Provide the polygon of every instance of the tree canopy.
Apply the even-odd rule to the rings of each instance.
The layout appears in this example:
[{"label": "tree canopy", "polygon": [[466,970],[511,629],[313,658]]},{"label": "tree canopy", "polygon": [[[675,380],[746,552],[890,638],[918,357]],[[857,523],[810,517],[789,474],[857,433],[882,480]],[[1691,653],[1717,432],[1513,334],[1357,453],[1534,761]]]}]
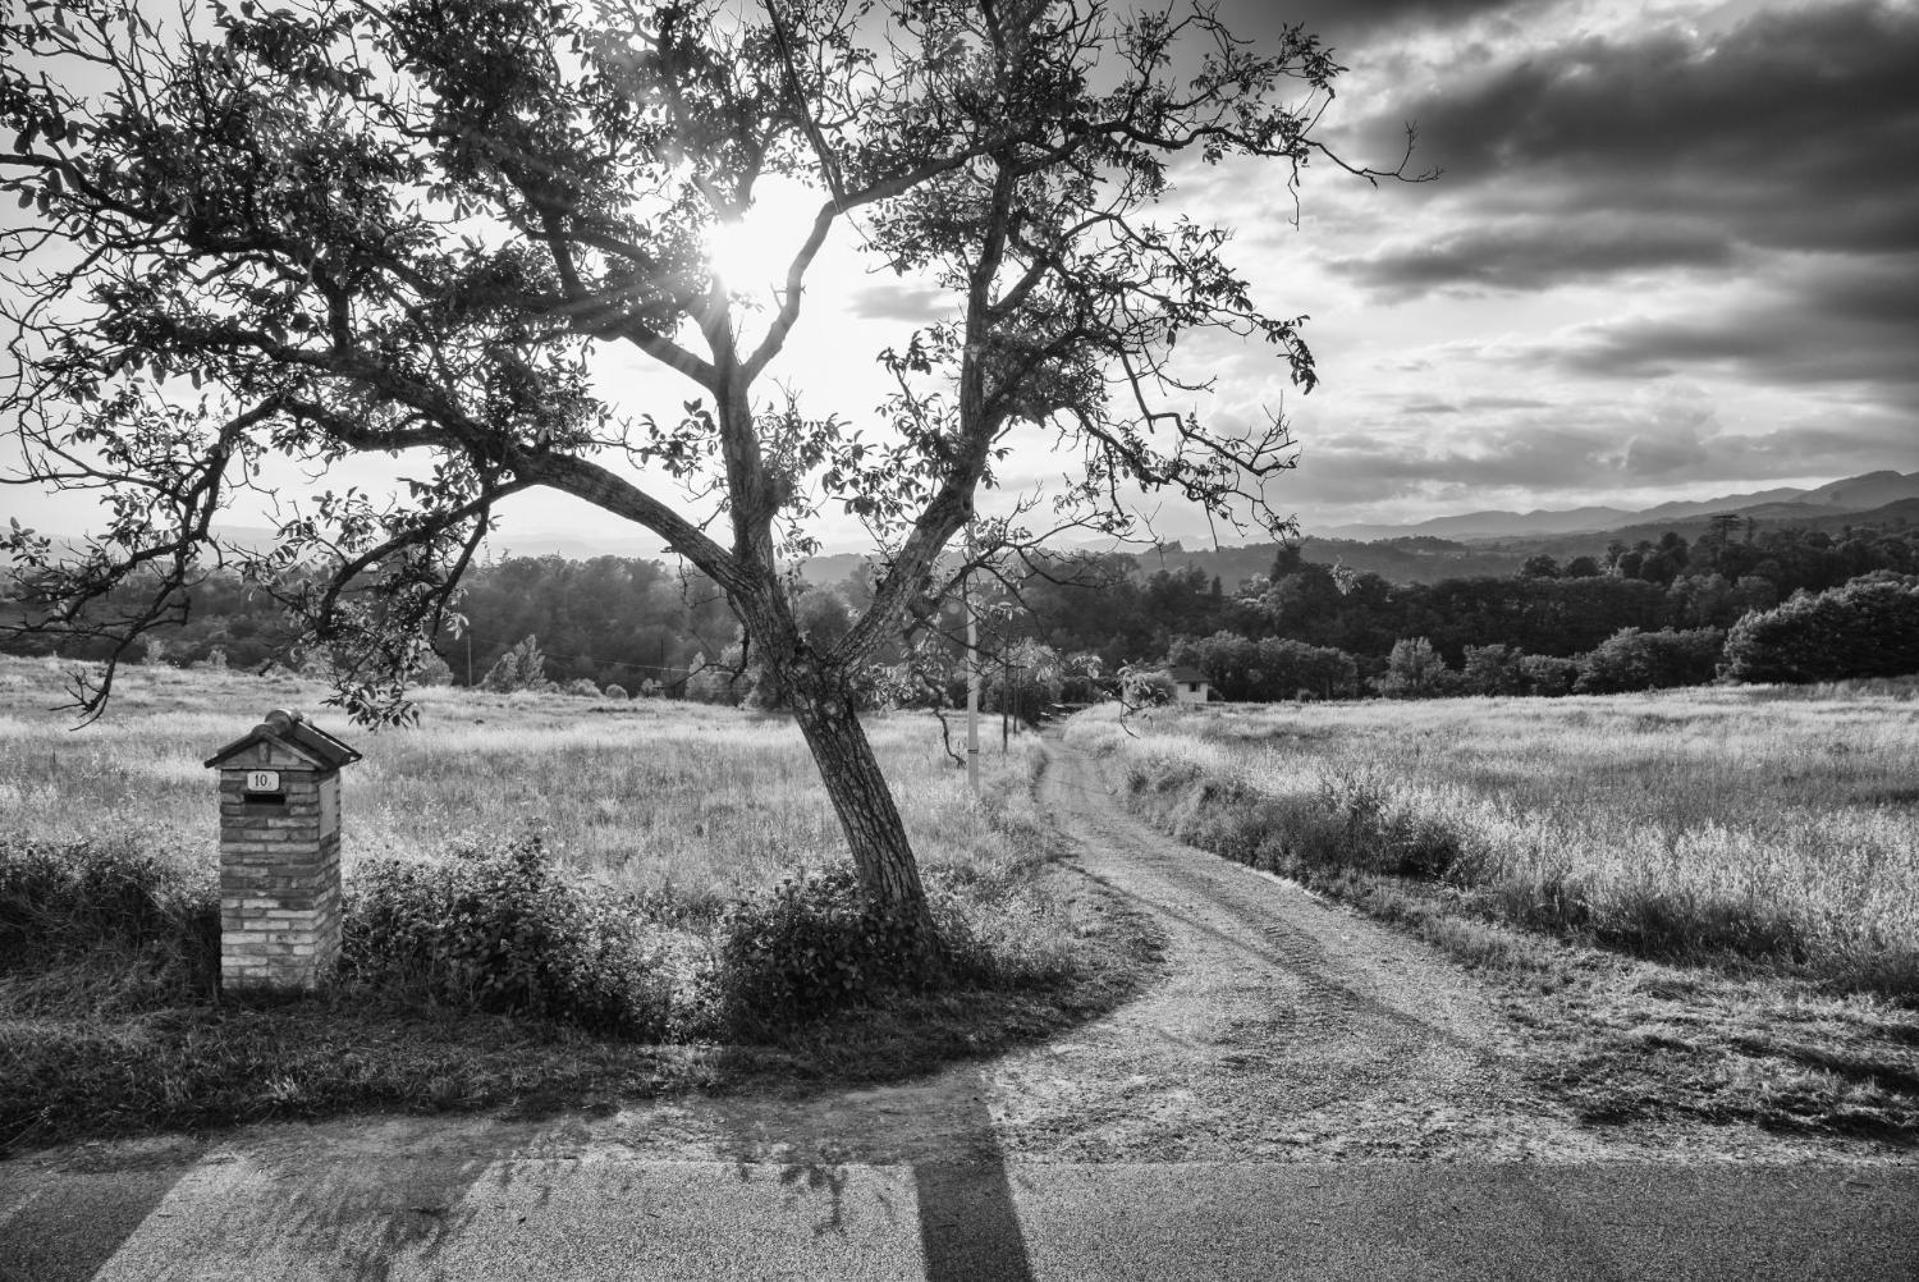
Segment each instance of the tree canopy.
[{"label": "tree canopy", "polygon": [[[1240,41],[1206,5],[1140,9],[1082,0],[591,0],[303,0],[189,5],[165,28],[136,0],[31,1],[1,25],[0,120],[14,135],[0,174],[28,221],[4,233],[13,381],[0,397],[31,483],[102,491],[111,520],[76,557],[16,528],[4,541],[47,609],[34,623],[109,637],[114,658],[147,626],[172,616],[209,560],[237,561],[345,659],[340,700],[362,720],[404,716],[404,679],[438,631],[502,499],[537,487],[569,494],[652,530],[727,593],[751,643],[789,691],[870,887],[911,899],[910,854],[845,692],[862,660],[940,585],[940,551],[970,518],[1016,423],[1052,429],[1073,468],[1045,518],[1123,528],[1127,486],[1168,487],[1216,512],[1283,526],[1259,482],[1291,463],[1290,437],[1278,417],[1248,432],[1211,427],[1190,405],[1203,386],[1169,359],[1184,334],[1224,330],[1270,346],[1301,388],[1315,381],[1299,318],[1266,315],[1226,256],[1228,230],[1156,212],[1179,159],[1267,158],[1289,174],[1330,153],[1312,136],[1340,69],[1312,35],[1290,28],[1269,48]],[[757,387],[822,283],[808,275],[834,225],[853,218],[877,264],[937,283],[951,306],[879,354],[896,390],[869,420],[851,424]],[[809,549],[808,521],[830,503],[866,522],[882,552],[871,605],[832,639],[815,642],[796,613],[778,558]],[[782,285],[764,305],[725,281],[710,248],[776,176],[819,195]],[[283,496],[277,545],[264,552],[219,545],[211,523],[242,491],[269,487],[274,455],[318,473],[365,451],[402,458],[409,480],[392,496],[343,487]],[[595,382],[595,352],[633,351],[686,381],[679,403],[627,414]],[[101,610],[114,588],[157,568],[136,608]],[[1030,536],[1015,516],[985,530],[987,550]],[[78,697],[93,712],[110,693],[112,665]]]}]

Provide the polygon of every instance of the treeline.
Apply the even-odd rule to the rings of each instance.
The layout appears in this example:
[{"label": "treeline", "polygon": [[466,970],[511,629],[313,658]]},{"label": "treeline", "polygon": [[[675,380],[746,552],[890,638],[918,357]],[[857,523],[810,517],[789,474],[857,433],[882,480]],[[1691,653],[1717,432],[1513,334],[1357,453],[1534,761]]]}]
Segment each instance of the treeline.
[{"label": "treeline", "polygon": [[1718,678],[1770,682],[1919,672],[1919,597],[1902,578],[1919,570],[1919,532],[1908,526],[1829,533],[1801,528],[1761,531],[1733,516],[1714,519],[1696,542],[1674,533],[1559,563],[1544,554],[1527,558],[1516,575],[1395,584],[1380,577],[1306,561],[1296,549],[1280,548],[1268,576],[1247,580],[1232,594],[1197,570],[1158,572],[1139,580],[1117,572],[1106,590],[1089,594],[1056,565],[1030,577],[1022,588],[1038,638],[1066,655],[1088,652],[1106,627],[1126,636],[1122,644],[1097,653],[1108,664],[1145,652],[1204,674],[1220,698],[1253,701],[1316,697],[1606,693],[1702,684]]},{"label": "treeline", "polygon": [[[1400,638],[1372,674],[1347,651],[1271,636],[1256,641],[1225,630],[1204,638],[1180,638],[1169,648],[1167,667],[1198,670],[1219,697],[1231,701],[1268,702],[1290,699],[1346,698],[1372,694],[1390,698],[1527,695],[1605,694],[1707,684],[1719,679],[1741,682],[1806,682],[1919,675],[1919,577],[1880,569],[1822,593],[1800,592],[1775,609],[1748,611],[1729,630],[1713,627],[1648,631],[1628,625],[1586,651],[1570,657],[1531,653],[1511,644],[1466,645],[1455,665],[1425,636]],[[1171,699],[1172,678],[1163,672],[1135,677],[1135,692],[1154,700]]]},{"label": "treeline", "polygon": [[[470,570],[458,608],[467,626],[445,632],[435,645],[443,664],[421,675],[430,681],[482,685],[489,672],[512,670],[520,683],[619,685],[635,693],[651,685],[676,689],[737,641],[737,624],[723,592],[703,576],[644,559],[601,557],[582,562],[547,557],[510,558]],[[274,596],[230,572],[214,571],[187,592],[185,622],[154,627],[135,647],[135,660],[185,667],[206,665],[258,670],[282,667],[323,673],[330,659],[323,651],[303,647]],[[13,653],[52,654],[83,660],[105,659],[112,647],[104,640],[56,645],[44,636],[12,638],[4,648]],[[531,649],[540,655],[538,675],[524,671]],[[101,613],[115,611],[123,602],[110,597]],[[124,595],[130,602],[140,588],[134,582]],[[25,618],[31,610],[16,605],[13,615]]]},{"label": "treeline", "polygon": [[1453,668],[1463,664],[1467,647],[1506,645],[1527,653],[1566,658],[1588,652],[1622,629],[1728,629],[1750,611],[1770,609],[1800,591],[1821,592],[1873,571],[1919,573],[1919,528],[1855,529],[1839,535],[1803,529],[1756,530],[1731,517],[1717,520],[1692,544],[1676,533],[1560,563],[1534,555],[1512,576],[1452,578],[1433,583],[1394,583],[1376,575],[1308,561],[1295,548],[1279,548],[1268,575],[1248,579],[1232,590],[1195,567],[1142,573],[1123,555],[1042,562],[1018,584],[1019,632],[1066,654],[1094,654],[1109,668],[1154,656],[1169,657],[1176,642],[1228,632],[1255,642],[1276,637],[1353,655],[1365,676],[1378,675],[1396,643],[1425,636]]},{"label": "treeline", "polygon": [[[1735,660],[1736,643],[1761,618],[1798,618],[1804,602],[1858,581],[1919,573],[1919,529],[1765,530],[1725,517],[1692,543],[1676,533],[1560,562],[1535,554],[1514,574],[1404,583],[1307,560],[1296,548],[1278,548],[1266,573],[1229,586],[1193,567],[1145,572],[1127,555],[1040,559],[980,592],[989,703],[1097,697],[1121,673],[1171,665],[1198,668],[1223,698],[1242,700],[1381,694],[1596,692],[1708,681],[1724,666],[1758,680],[1820,678],[1770,675],[1811,670],[1805,656],[1785,664]],[[422,677],[505,688],[542,683],[729,701],[754,697],[755,681],[740,653],[738,624],[722,592],[702,576],[652,560],[510,558],[473,569],[458,607],[467,625],[436,644],[443,664]],[[301,651],[273,598],[230,575],[214,574],[192,589],[186,623],[157,629],[144,644],[148,662],[324,669],[327,655]],[[964,683],[957,606],[952,603],[880,659],[873,697],[897,703],[948,700]],[[871,596],[861,572],[838,583],[804,588],[795,610],[816,641],[830,643]],[[103,658],[104,645],[66,647],[67,658]],[[30,638],[9,644],[15,652],[46,653],[51,648]],[[1851,653],[1829,637],[1822,653]]]}]

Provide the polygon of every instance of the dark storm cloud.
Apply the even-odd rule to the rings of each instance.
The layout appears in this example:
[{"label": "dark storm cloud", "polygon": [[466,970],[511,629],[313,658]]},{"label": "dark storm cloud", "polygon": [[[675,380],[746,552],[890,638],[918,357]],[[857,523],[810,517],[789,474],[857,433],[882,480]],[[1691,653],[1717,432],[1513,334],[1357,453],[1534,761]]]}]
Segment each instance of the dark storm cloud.
[{"label": "dark storm cloud", "polygon": [[1525,4],[1530,0],[1295,0],[1289,3],[1276,3],[1272,0],[1251,0],[1238,6],[1245,12],[1230,17],[1235,30],[1247,35],[1271,36],[1283,26],[1296,24],[1317,35],[1345,61],[1349,47],[1382,30],[1411,24],[1456,23],[1484,14]]},{"label": "dark storm cloud", "polygon": [[1497,171],[1546,166],[1575,174],[1592,166],[1607,184],[1623,171],[1658,180],[1686,172],[1733,181],[1755,173],[1773,183],[1787,177],[1817,178],[1849,191],[1880,190],[1897,166],[1887,142],[1909,141],[1919,105],[1911,74],[1919,48],[1919,14],[1870,2],[1762,12],[1715,40],[1670,28],[1634,41],[1578,40],[1507,65],[1413,104],[1394,104],[1394,118],[1413,113],[1434,159],[1465,181]]},{"label": "dark storm cloud", "polygon": [[1802,386],[1854,382],[1877,385],[1891,401],[1911,406],[1919,401],[1919,361],[1914,358],[1914,339],[1919,333],[1919,254],[1851,262],[1822,263],[1785,277],[1776,291],[1698,315],[1628,318],[1582,327],[1526,350],[1528,359],[1601,376],[1653,377],[1703,365],[1732,364],[1765,383]]},{"label": "dark storm cloud", "polygon": [[[1588,37],[1460,75],[1454,84],[1379,111],[1367,135],[1384,141],[1408,118],[1420,123],[1420,158],[1447,170],[1438,187],[1463,218],[1513,219],[1501,232],[1460,231],[1431,247],[1348,262],[1348,270],[1371,285],[1418,290],[1453,282],[1534,288],[1619,258],[1621,267],[1724,261],[1702,225],[1718,227],[1726,240],[1764,248],[1882,253],[1919,248],[1919,168],[1906,161],[1919,135],[1919,12],[1875,3],[1848,3],[1760,13],[1715,38],[1667,27],[1628,41]],[[1539,253],[1569,218],[1589,228],[1604,218],[1625,219],[1617,233],[1570,237],[1566,272],[1555,272]]]},{"label": "dark storm cloud", "polygon": [[1857,382],[1878,384],[1891,396],[1903,388],[1908,402],[1919,379],[1910,347],[1891,345],[1899,336],[1868,336],[1863,342],[1845,328],[1821,329],[1794,311],[1783,309],[1764,313],[1729,313],[1702,321],[1675,320],[1625,321],[1593,328],[1582,340],[1551,354],[1558,365],[1569,370],[1612,377],[1661,377],[1701,365],[1737,364],[1760,382],[1783,385],[1810,385]]},{"label": "dark storm cloud", "polygon": [[1476,226],[1447,234],[1427,244],[1388,247],[1362,257],[1336,260],[1331,264],[1362,284],[1386,291],[1422,292],[1437,287],[1492,288],[1533,291],[1566,282],[1613,275],[1620,272],[1675,267],[1722,267],[1731,261],[1734,250],[1725,233],[1704,225],[1595,217],[1515,219],[1498,226]]}]

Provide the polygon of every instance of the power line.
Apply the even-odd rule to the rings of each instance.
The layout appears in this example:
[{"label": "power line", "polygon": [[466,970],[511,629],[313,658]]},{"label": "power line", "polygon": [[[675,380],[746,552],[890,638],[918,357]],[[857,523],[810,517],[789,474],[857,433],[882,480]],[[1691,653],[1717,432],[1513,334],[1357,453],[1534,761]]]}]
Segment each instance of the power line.
[{"label": "power line", "polygon": [[[606,666],[665,673],[690,673],[700,670],[689,665],[660,665],[644,664],[579,653],[558,652],[541,646],[541,653],[547,657],[568,661],[585,662]],[[478,634],[469,629],[462,633],[463,637],[476,638],[484,645],[500,645],[509,650],[520,642],[506,642],[496,636],[491,637]]]}]

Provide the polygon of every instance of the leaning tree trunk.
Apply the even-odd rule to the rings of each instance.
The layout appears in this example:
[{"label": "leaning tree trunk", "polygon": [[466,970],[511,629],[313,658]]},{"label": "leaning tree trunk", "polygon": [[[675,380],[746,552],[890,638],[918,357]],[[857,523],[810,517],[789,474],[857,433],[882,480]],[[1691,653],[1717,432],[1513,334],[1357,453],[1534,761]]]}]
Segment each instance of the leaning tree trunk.
[{"label": "leaning tree trunk", "polygon": [[792,683],[791,701],[803,735],[813,755],[845,836],[864,890],[875,903],[915,920],[927,944],[937,943],[923,886],[902,818],[859,719],[850,693],[828,677],[816,675]]}]

